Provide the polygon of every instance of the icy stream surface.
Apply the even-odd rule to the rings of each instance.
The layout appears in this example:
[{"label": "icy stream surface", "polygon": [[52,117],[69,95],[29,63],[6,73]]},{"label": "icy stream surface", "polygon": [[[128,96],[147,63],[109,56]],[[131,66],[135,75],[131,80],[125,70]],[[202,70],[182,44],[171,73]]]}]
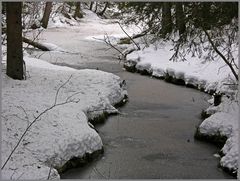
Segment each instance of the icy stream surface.
[{"label": "icy stream surface", "polygon": [[[121,115],[108,117],[106,123],[96,126],[103,141],[105,152],[103,156],[97,160],[81,168],[73,169],[68,171],[60,176],[64,179],[102,179],[106,178],[117,179],[151,179],[155,178],[162,179],[185,179],[189,178],[194,179],[216,179],[233,178],[218,168],[219,159],[213,156],[219,150],[214,145],[197,141],[193,139],[195,128],[199,123],[201,110],[207,108],[208,95],[196,90],[166,83],[163,81],[140,75],[127,72],[122,69],[122,63],[118,64],[117,53],[113,50],[108,48],[104,43],[95,41],[87,40],[85,37],[95,34],[103,34],[103,32],[94,27],[94,23],[91,29],[83,23],[81,27],[69,29],[61,28],[53,28],[48,30],[43,33],[42,38],[54,44],[71,53],[57,52],[48,52],[41,55],[43,52],[33,52],[43,59],[55,64],[67,66],[79,69],[85,68],[89,68],[102,70],[116,74],[126,81],[127,89],[129,96],[129,101],[124,107],[120,108]],[[112,30],[110,24],[108,30]]]}]

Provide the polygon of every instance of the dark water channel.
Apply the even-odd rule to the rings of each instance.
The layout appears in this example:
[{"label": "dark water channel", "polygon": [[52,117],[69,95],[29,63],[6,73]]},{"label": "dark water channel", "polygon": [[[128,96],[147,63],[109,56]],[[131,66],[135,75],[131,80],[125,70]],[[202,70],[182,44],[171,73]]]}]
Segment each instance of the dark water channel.
[{"label": "dark water channel", "polygon": [[[86,68],[90,68],[102,70],[116,74],[126,81],[129,98],[129,102],[124,106],[120,108],[121,114],[116,116],[110,116],[105,123],[97,125],[97,129],[103,141],[104,147],[104,155],[83,167],[69,170],[61,175],[61,179],[157,179],[215,179],[234,178],[218,168],[219,158],[212,156],[220,150],[215,146],[211,144],[194,140],[194,135],[195,127],[199,124],[201,110],[207,108],[208,105],[207,100],[209,96],[197,90],[174,85],[166,82],[137,74],[127,72],[122,69],[122,65],[117,63],[116,52],[108,48],[105,44],[97,42],[84,40],[85,35],[81,35],[74,30],[70,33],[63,29],[54,29],[46,33],[49,41],[69,50],[82,53],[80,55],[76,55],[57,53],[47,53],[41,56],[41,58],[50,62],[79,69]],[[64,39],[70,39],[69,35],[76,37],[70,41]],[[34,52],[38,55],[42,52]],[[84,62],[80,61],[88,60]]]},{"label": "dark water channel", "polygon": [[216,179],[233,178],[222,171],[218,166],[219,158],[212,156],[219,150],[215,146],[207,143],[194,140],[194,133],[196,125],[200,122],[200,111],[208,106],[207,100],[209,96],[199,91],[192,89],[174,85],[166,82],[137,74],[130,73],[122,70],[122,65],[112,62],[107,63],[92,64],[86,64],[85,67],[74,67],[77,68],[96,68],[117,74],[123,79],[126,80],[129,97],[129,101],[124,107],[120,108],[122,114],[109,117],[107,121],[103,124],[98,125],[97,129],[103,141],[105,151],[103,156],[97,160],[81,168],[72,169],[61,175],[62,179],[158,179]]}]

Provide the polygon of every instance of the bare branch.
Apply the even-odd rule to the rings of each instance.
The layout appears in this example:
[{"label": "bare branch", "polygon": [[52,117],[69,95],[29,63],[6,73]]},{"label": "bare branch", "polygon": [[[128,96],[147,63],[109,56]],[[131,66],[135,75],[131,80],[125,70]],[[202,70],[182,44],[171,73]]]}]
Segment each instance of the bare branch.
[{"label": "bare branch", "polygon": [[50,177],[52,166],[50,166],[50,167],[47,179],[48,181],[50,178]]},{"label": "bare branch", "polygon": [[97,173],[105,179],[109,179],[104,175],[95,167],[92,169],[96,172],[94,173]]},{"label": "bare branch", "polygon": [[66,85],[70,80],[72,78],[72,74],[65,83],[60,86],[57,90],[55,97],[54,105],[56,105],[57,100],[60,89]]},{"label": "bare branch", "polygon": [[229,67],[231,70],[236,79],[237,81],[238,79],[238,75],[232,65],[226,58],[218,49],[215,45],[211,38],[211,37],[207,31],[207,29],[206,31],[203,27],[203,30],[205,33],[209,41],[213,48],[216,52],[224,61]]},{"label": "bare branch", "polygon": [[113,45],[112,44],[110,40],[108,35],[106,35],[108,34],[104,35],[104,39],[100,39],[94,38],[95,39],[103,41],[112,48],[119,52],[124,58],[124,54],[118,49]]},{"label": "bare branch", "polygon": [[123,28],[119,22],[118,23],[119,25],[122,30],[128,37],[135,45],[139,51],[141,48],[140,47],[133,39]]},{"label": "bare branch", "polygon": [[[72,76],[72,74],[65,83],[60,86],[57,90],[55,97],[54,104],[48,108],[47,108],[39,114],[37,115],[39,116],[34,116],[34,120],[29,124],[23,133],[20,138],[17,142],[17,143],[14,147],[9,156],[8,156],[6,160],[1,168],[2,171],[12,156],[15,151],[18,147],[21,142],[25,136],[29,131],[33,124],[40,120],[41,120],[41,116],[52,109],[58,106],[64,105],[70,103],[77,103],[81,100],[73,101],[75,100],[70,100],[66,99],[66,101],[59,103],[57,103],[57,100],[59,92],[62,87],[68,83]],[[71,95],[70,97],[72,97]]]}]

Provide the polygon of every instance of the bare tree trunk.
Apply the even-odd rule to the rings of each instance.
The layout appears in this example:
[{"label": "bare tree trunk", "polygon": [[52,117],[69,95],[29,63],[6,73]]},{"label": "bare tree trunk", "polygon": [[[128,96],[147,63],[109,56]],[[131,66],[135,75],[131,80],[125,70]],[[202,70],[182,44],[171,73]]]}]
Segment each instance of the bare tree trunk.
[{"label": "bare tree trunk", "polygon": [[66,5],[65,7],[66,3],[64,1],[62,7],[61,12],[63,15],[65,17],[69,19],[71,19],[71,17],[68,13],[66,9]]},{"label": "bare tree trunk", "polygon": [[176,25],[180,35],[184,33],[186,29],[185,22],[185,16],[183,10],[183,3],[181,2],[176,2],[176,7],[175,5],[176,11]]},{"label": "bare tree trunk", "polygon": [[46,4],[43,17],[41,21],[42,25],[43,28],[47,28],[49,19],[52,9],[52,2],[46,2]]},{"label": "bare tree trunk", "polygon": [[83,18],[83,15],[81,11],[81,2],[76,2],[76,7],[75,12],[73,17],[75,18],[73,19],[79,18]]},{"label": "bare tree trunk", "polygon": [[14,79],[18,79],[20,80],[24,79],[23,57],[22,44],[22,20],[21,16],[22,12],[22,3],[20,2],[7,2],[7,18],[6,16],[7,22],[7,72],[6,72],[8,76]]},{"label": "bare tree trunk", "polygon": [[2,14],[6,14],[6,3],[8,2],[2,2]]},{"label": "bare tree trunk", "polygon": [[72,7],[73,6],[69,6],[69,11],[67,12],[71,13]]},{"label": "bare tree trunk", "polygon": [[98,14],[98,15],[103,16],[103,15],[105,12],[109,4],[109,2],[106,2],[104,9],[99,13]]},{"label": "bare tree trunk", "polygon": [[172,28],[172,23],[171,8],[171,2],[163,2],[162,15],[162,21],[161,26],[162,24],[161,30],[161,34],[163,38],[166,37],[167,34],[172,32],[173,26]]},{"label": "bare tree trunk", "polygon": [[97,12],[98,4],[99,3],[95,2],[95,12],[94,10],[95,14]]},{"label": "bare tree trunk", "polygon": [[93,2],[91,2],[90,5],[89,10],[92,10],[93,6]]}]

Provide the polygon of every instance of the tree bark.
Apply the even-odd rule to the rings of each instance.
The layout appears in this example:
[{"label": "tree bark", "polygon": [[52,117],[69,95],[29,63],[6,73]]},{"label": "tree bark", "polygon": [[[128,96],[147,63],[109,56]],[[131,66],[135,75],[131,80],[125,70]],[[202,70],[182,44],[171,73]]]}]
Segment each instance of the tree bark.
[{"label": "tree bark", "polygon": [[7,2],[2,2],[2,14],[6,14],[6,6]]},{"label": "tree bark", "polygon": [[99,3],[95,2],[95,12],[94,10],[95,14],[97,12],[98,4]]},{"label": "tree bark", "polygon": [[76,2],[76,7],[75,12],[73,17],[75,18],[73,19],[79,18],[83,18],[83,15],[81,11],[81,2]]},{"label": "tree bark", "polygon": [[172,32],[173,26],[172,28],[172,23],[171,8],[171,2],[163,2],[162,15],[161,30],[161,34],[163,38],[165,38],[167,34]]},{"label": "tree bark", "polygon": [[21,16],[22,12],[22,3],[20,2],[7,2],[7,15],[6,19],[7,23],[7,72],[6,72],[9,77],[20,80],[24,79],[23,57],[22,44],[22,20]]},{"label": "tree bark", "polygon": [[33,41],[24,37],[22,37],[22,41],[30,45],[32,45],[32,46],[37,48],[43,51],[49,51],[51,50],[47,47],[39,43]]},{"label": "tree bark", "polygon": [[49,19],[52,9],[52,2],[46,2],[46,4],[43,17],[41,21],[42,25],[43,28],[47,28]]},{"label": "tree bark", "polygon": [[176,7],[175,5],[176,11],[176,26],[179,31],[179,35],[180,35],[184,33],[186,29],[185,22],[185,16],[183,10],[183,3],[181,2],[176,2]]},{"label": "tree bark", "polygon": [[89,10],[92,10],[93,6],[93,2],[90,2],[90,5]]},{"label": "tree bark", "polygon": [[99,13],[98,14],[98,15],[103,16],[103,15],[105,12],[109,4],[109,2],[106,2],[104,9]]}]

